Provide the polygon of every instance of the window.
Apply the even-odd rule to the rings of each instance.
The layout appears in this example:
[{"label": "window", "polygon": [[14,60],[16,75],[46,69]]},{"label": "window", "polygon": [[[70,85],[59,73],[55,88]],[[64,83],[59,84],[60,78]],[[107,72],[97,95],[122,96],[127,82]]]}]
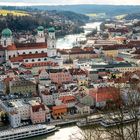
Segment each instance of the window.
[{"label": "window", "polygon": [[32,62],[34,62],[34,59],[32,59]]},{"label": "window", "polygon": [[32,52],[29,52],[29,54],[32,54]]},{"label": "window", "polygon": [[38,61],[41,61],[41,59],[38,59]]},{"label": "window", "polygon": [[38,51],[34,52],[37,53],[38,53]]},{"label": "window", "polygon": [[28,60],[25,60],[25,62],[28,62]]},{"label": "window", "polygon": [[24,51],[23,54],[26,54]]},{"label": "window", "polygon": [[41,53],[44,53],[44,51],[41,51]]},{"label": "window", "polygon": [[6,40],[4,40],[4,46],[6,46]]},{"label": "window", "polygon": [[46,59],[48,58],[44,58],[44,61],[48,60]]}]

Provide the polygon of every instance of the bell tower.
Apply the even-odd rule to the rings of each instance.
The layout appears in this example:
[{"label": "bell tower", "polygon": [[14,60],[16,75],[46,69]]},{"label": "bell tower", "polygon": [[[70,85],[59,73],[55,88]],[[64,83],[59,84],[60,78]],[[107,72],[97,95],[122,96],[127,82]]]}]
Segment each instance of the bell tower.
[{"label": "bell tower", "polygon": [[55,33],[55,29],[52,27],[53,28],[49,28],[48,31],[48,37],[47,41],[48,49],[48,55],[49,57],[53,57],[57,55],[56,52],[56,42]]},{"label": "bell tower", "polygon": [[7,28],[2,31],[1,44],[3,47],[8,47],[6,46],[12,45],[12,31],[8,28]]},{"label": "bell tower", "polygon": [[44,27],[43,26],[39,26],[37,29],[36,41],[37,43],[41,43],[45,42],[45,40]]}]

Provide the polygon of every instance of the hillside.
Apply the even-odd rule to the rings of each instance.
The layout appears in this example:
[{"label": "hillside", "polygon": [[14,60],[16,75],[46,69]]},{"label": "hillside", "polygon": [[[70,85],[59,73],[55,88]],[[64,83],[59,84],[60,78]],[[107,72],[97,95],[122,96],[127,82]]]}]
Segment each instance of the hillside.
[{"label": "hillside", "polygon": [[[52,10],[54,11],[35,10],[29,9],[31,10],[12,8],[14,9],[10,9],[8,6],[6,9],[1,9],[0,20],[0,33],[4,28],[8,27],[14,32],[32,32],[34,35],[36,28],[41,25],[45,27],[46,28],[53,27],[51,26],[55,27],[57,36],[61,36],[69,34],[84,32],[82,31],[84,30],[79,27],[84,24],[89,21],[89,17],[84,15],[68,11],[60,11]],[[23,12],[24,11],[26,12]]]},{"label": "hillside", "polygon": [[31,15],[26,12],[24,11],[12,10],[14,11],[9,10],[5,10],[1,9],[0,11],[0,15],[4,16],[8,16],[6,15],[10,14],[14,16],[28,16]]}]

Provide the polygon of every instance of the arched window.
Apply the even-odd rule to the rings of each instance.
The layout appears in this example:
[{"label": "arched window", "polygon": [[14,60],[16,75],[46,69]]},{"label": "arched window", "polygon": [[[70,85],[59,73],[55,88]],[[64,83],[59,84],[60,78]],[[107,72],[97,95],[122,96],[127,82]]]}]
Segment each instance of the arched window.
[{"label": "arched window", "polygon": [[15,54],[12,56],[15,57]]},{"label": "arched window", "polygon": [[26,54],[24,51],[23,54]]},{"label": "arched window", "polygon": [[38,59],[38,61],[41,61],[41,59]]},{"label": "arched window", "polygon": [[6,46],[6,40],[4,40],[4,46]]},{"label": "arched window", "polygon": [[37,53],[38,53],[38,51],[34,52]]},{"label": "arched window", "polygon": [[29,54],[32,54],[32,52],[29,52]]},{"label": "arched window", "polygon": [[28,60],[25,60],[25,62],[28,62]]},{"label": "arched window", "polygon": [[44,53],[44,51],[41,51],[41,53]]},{"label": "arched window", "polygon": [[36,60],[32,59],[32,63],[33,62]]},{"label": "arched window", "polygon": [[11,57],[12,56],[9,56],[9,60]]},{"label": "arched window", "polygon": [[44,61],[48,60],[46,59],[48,58],[44,58]]}]

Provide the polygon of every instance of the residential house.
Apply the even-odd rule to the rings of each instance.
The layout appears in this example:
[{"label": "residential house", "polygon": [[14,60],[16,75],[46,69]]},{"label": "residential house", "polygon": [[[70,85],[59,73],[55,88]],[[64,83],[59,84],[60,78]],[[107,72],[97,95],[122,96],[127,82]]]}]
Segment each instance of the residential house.
[{"label": "residential house", "polygon": [[53,106],[52,109],[52,116],[55,118],[53,119],[58,119],[65,118],[65,117],[67,114],[67,106],[65,105],[56,105],[58,106]]}]

